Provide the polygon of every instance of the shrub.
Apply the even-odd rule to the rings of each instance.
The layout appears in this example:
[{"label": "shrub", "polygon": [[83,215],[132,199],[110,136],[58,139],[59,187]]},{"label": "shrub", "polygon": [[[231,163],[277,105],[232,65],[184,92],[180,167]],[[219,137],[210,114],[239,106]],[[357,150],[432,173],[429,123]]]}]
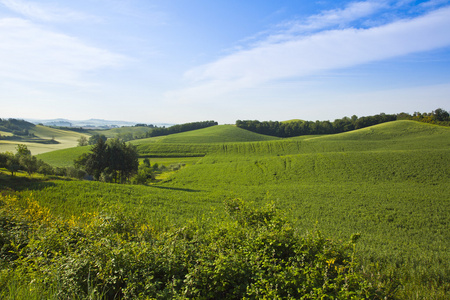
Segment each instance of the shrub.
[{"label": "shrub", "polygon": [[156,231],[151,225],[138,223],[132,218],[121,213],[86,214],[81,218],[73,217],[68,220],[61,220],[51,216],[49,210],[40,206],[32,196],[22,199],[12,196],[0,196],[0,214],[4,230],[1,231],[3,270],[0,274],[1,297],[10,297],[9,291],[18,291],[20,287],[35,286],[39,294],[61,299],[79,298],[120,299],[277,299],[387,299],[392,289],[362,275],[354,258],[354,237],[349,243],[337,243],[325,238],[320,232],[315,231],[302,235],[285,220],[281,218],[273,205],[256,209],[241,200],[230,200],[225,203],[232,218],[207,227],[200,222],[189,222],[186,226]]}]

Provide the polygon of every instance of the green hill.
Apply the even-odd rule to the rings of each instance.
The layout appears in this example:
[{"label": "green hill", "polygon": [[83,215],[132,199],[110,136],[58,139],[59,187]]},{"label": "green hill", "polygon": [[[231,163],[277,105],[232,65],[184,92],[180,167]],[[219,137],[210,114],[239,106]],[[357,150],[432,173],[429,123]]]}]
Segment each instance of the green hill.
[{"label": "green hill", "polygon": [[207,128],[169,135],[145,139],[143,139],[133,143],[139,145],[147,143],[156,143],[194,144],[217,143],[239,142],[262,141],[275,140],[279,138],[258,134],[239,128],[233,125],[218,125]]},{"label": "green hill", "polygon": [[[153,222],[154,226],[169,227],[173,224],[181,225],[195,219],[213,223],[224,216],[223,203],[226,199],[237,198],[252,201],[257,207],[271,201],[303,232],[315,228],[334,239],[347,240],[353,233],[361,233],[361,238],[356,247],[356,259],[362,263],[368,276],[377,276],[399,284],[397,297],[403,299],[447,299],[450,288],[450,253],[446,250],[450,248],[450,167],[450,128],[411,121],[395,121],[340,134],[279,139],[256,134],[231,126],[216,126],[195,131],[154,138],[133,141],[142,156],[204,156],[197,161],[175,173],[164,182],[148,186],[120,185],[75,181],[45,183],[33,193],[44,204],[61,215],[81,214],[107,208],[138,218]],[[79,147],[45,154],[49,158],[72,161],[77,151],[85,151],[90,148]]]},{"label": "green hill", "polygon": [[258,134],[230,125],[219,125],[202,129],[164,136],[150,138],[132,141],[138,148],[139,153],[144,156],[203,156],[209,153],[219,150],[223,144],[234,143],[240,144],[244,142],[280,140],[279,138]]}]

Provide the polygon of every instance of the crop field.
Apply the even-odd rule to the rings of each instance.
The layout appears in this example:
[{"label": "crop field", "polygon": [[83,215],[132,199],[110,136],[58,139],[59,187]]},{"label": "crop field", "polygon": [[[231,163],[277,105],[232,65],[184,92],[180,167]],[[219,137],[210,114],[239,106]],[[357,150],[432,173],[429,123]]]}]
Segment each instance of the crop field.
[{"label": "crop field", "polygon": [[[150,157],[151,163],[168,164],[183,162],[187,165],[157,184],[134,186],[82,181],[28,179],[19,177],[12,179],[5,175],[0,178],[4,186],[15,190],[25,198],[30,193],[54,214],[63,218],[104,211],[118,211],[160,229],[186,225],[194,221],[212,225],[226,218],[223,201],[240,197],[258,207],[273,203],[284,217],[302,232],[318,230],[334,240],[348,240],[352,234],[358,233],[362,236],[356,245],[356,254],[364,269],[374,270],[386,278],[394,278],[399,284],[395,297],[402,299],[447,299],[450,294],[450,151],[450,128],[409,121],[395,121],[341,134],[280,139],[250,134],[232,126],[218,126],[169,136],[133,141],[142,157]],[[68,150],[66,155],[62,150],[49,153],[46,159],[43,153],[39,158],[49,161],[53,155],[55,164],[64,165],[64,158],[75,156],[75,150]]]}]

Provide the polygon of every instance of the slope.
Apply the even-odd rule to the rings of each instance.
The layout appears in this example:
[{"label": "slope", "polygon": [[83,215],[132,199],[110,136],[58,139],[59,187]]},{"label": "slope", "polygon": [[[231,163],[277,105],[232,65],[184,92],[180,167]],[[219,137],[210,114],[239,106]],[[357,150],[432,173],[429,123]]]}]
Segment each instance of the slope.
[{"label": "slope", "polygon": [[14,153],[18,144],[25,144],[33,155],[74,147],[78,144],[78,139],[83,136],[88,137],[88,135],[72,131],[57,129],[39,125],[35,126],[28,131],[35,135],[35,138],[29,138],[21,140],[7,140],[9,141],[0,140],[0,152],[10,151]]}]

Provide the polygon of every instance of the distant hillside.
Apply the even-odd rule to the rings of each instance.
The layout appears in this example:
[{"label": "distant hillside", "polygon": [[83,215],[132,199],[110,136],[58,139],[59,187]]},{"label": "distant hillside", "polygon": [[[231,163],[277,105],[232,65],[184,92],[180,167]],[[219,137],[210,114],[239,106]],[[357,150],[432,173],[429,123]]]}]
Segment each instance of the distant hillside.
[{"label": "distant hillside", "polygon": [[[72,120],[60,118],[55,119],[26,119],[26,120],[35,124],[42,124],[46,126],[65,127],[90,127],[109,128],[113,128],[125,126],[135,126],[139,122],[132,122],[116,120],[91,119],[87,120]],[[171,126],[174,124],[164,123],[153,123],[153,125],[160,127],[166,126]]]},{"label": "distant hillside", "polygon": [[9,137],[9,140],[0,140],[0,152],[5,152],[7,151],[14,152],[18,144],[25,144],[32,153],[34,155],[61,149],[69,148],[77,146],[79,137],[89,137],[86,134],[47,127],[39,125],[34,125],[26,130],[27,134],[26,136]]},{"label": "distant hillside", "polygon": [[158,143],[214,143],[241,142],[276,140],[278,138],[255,133],[245,130],[244,130],[232,125],[218,125],[216,126],[175,134],[159,137],[144,139],[134,142],[135,144]]}]

